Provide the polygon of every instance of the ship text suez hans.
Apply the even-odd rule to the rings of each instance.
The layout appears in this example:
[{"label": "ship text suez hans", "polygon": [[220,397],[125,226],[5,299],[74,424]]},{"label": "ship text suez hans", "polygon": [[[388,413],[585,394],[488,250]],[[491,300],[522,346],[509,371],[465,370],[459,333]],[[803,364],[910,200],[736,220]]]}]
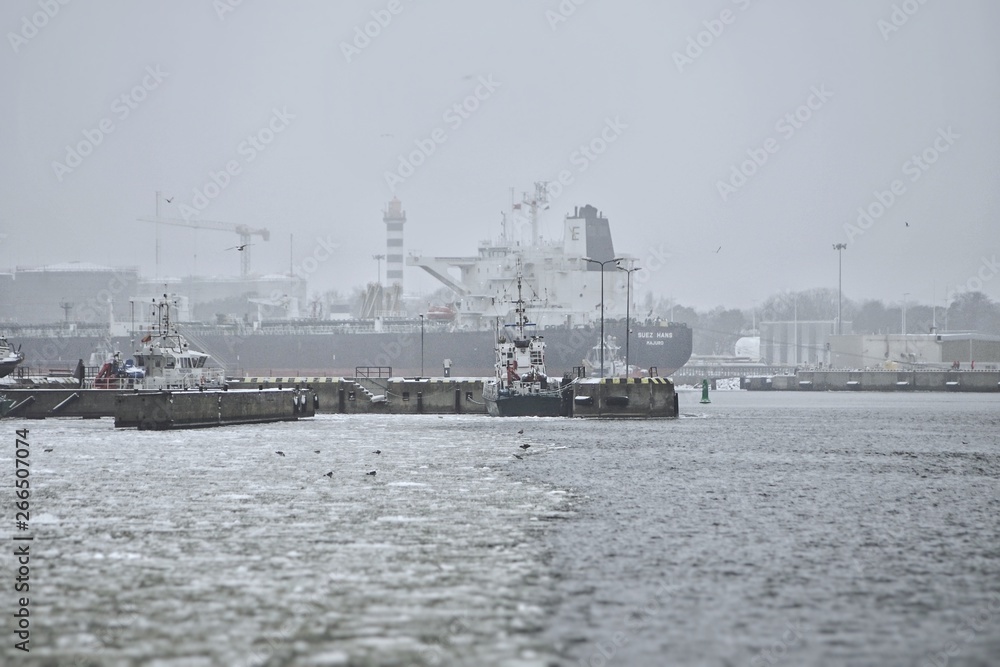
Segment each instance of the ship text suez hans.
[{"label": "ship text suez hans", "polygon": [[[635,257],[615,253],[609,221],[594,206],[577,207],[562,220],[562,237],[554,240],[541,237],[539,211],[548,208],[546,184],[538,183],[533,195],[525,195],[503,216],[500,239],[480,243],[476,257],[435,257],[411,255],[407,264],[424,269],[454,292],[452,328],[457,331],[491,330],[497,317],[506,322],[514,319],[509,306],[519,269],[538,333],[545,336],[548,366],[562,373],[582,365],[589,350],[598,344],[601,313],[602,275],[600,263],[621,256],[620,268],[628,270],[639,265]],[[691,353],[691,329],[685,325],[655,320],[632,307],[629,365],[648,370],[654,366],[661,375],[668,375],[687,362]],[[628,273],[609,263],[603,273],[605,335],[609,346],[614,340],[624,352],[627,308]],[[626,364],[616,363],[615,367],[624,371]]]}]

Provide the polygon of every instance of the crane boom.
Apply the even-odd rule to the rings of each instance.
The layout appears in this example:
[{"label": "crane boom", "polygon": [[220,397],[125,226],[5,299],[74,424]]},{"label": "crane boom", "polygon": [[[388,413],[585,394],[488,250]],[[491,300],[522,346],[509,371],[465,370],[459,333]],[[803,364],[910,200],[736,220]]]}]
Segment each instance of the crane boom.
[{"label": "crane boom", "polygon": [[249,249],[252,237],[259,236],[264,241],[268,241],[270,236],[269,230],[265,228],[252,228],[248,225],[209,220],[189,220],[178,218],[166,218],[162,217],[146,218],[142,217],[137,220],[157,224],[162,224],[185,227],[196,229],[204,229],[234,232],[240,236],[241,276],[245,278],[250,274],[250,253]]}]

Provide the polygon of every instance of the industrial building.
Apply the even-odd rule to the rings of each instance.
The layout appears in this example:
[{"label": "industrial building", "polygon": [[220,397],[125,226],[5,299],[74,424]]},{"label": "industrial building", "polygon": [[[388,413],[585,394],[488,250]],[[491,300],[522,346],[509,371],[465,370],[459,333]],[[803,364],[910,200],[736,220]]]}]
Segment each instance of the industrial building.
[{"label": "industrial building", "polygon": [[962,369],[986,369],[1000,364],[1000,336],[969,332],[945,332],[932,334],[895,334],[831,336],[831,365],[836,368],[860,369],[865,368],[883,368],[889,365],[897,367],[921,367],[925,366],[943,368],[955,366]]}]

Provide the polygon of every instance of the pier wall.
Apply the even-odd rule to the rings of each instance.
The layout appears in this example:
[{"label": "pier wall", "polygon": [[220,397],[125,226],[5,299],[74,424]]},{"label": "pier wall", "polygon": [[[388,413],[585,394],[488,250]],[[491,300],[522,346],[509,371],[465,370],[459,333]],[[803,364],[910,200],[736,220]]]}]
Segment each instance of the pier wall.
[{"label": "pier wall", "polygon": [[249,377],[231,385],[246,388],[302,387],[314,392],[318,397],[317,413],[350,414],[486,414],[486,407],[481,395],[485,378],[464,377],[446,378],[401,378]]},{"label": "pier wall", "polygon": [[607,378],[578,380],[573,385],[572,417],[591,418],[669,418],[676,417],[678,413],[678,404],[673,382],[665,378]]},{"label": "pier wall", "polygon": [[70,417],[94,419],[113,416],[115,412],[115,399],[117,392],[106,390],[80,389],[1,389],[0,393],[16,402],[7,416],[29,419],[43,419],[51,417]]},{"label": "pier wall", "polygon": [[200,428],[213,426],[297,420],[315,415],[313,392],[270,389],[257,391],[224,391],[182,392],[170,391],[147,393],[117,394],[115,398],[115,427],[133,427],[142,430],[157,430],[183,428]]},{"label": "pier wall", "polygon": [[787,375],[768,377],[752,377],[744,379],[744,387],[750,390],[850,391],[946,391],[969,392],[1000,392],[1000,371],[910,370],[902,371],[894,370],[816,370],[812,371],[799,371],[795,376]]}]

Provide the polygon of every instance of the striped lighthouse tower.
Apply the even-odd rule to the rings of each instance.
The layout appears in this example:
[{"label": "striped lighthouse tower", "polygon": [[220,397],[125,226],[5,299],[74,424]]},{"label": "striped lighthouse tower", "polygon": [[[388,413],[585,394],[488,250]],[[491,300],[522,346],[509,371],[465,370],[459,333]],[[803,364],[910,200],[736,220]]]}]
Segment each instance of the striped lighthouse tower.
[{"label": "striped lighthouse tower", "polygon": [[404,264],[403,251],[403,227],[406,221],[405,211],[401,210],[401,201],[395,197],[388,204],[387,208],[384,212],[383,220],[386,225],[387,238],[386,265],[386,281],[390,286],[398,284],[402,293],[403,281],[403,268]]}]

